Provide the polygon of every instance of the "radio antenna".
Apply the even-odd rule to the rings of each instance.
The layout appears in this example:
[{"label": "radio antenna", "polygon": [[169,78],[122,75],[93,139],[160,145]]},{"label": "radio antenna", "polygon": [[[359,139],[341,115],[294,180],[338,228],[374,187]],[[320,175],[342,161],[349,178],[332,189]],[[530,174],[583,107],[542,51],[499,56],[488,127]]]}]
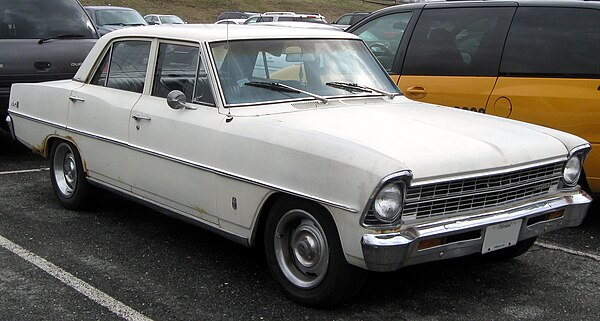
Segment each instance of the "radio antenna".
[{"label": "radio antenna", "polygon": [[[230,61],[229,52],[230,48],[229,39],[229,23],[226,23],[226,52],[225,57],[227,58],[226,62],[227,74],[227,81],[229,82],[228,86],[232,86],[233,84],[231,80],[230,65],[229,59]],[[232,122],[233,118],[231,114],[231,107],[229,104],[227,107],[228,112],[226,118],[226,123]]]}]

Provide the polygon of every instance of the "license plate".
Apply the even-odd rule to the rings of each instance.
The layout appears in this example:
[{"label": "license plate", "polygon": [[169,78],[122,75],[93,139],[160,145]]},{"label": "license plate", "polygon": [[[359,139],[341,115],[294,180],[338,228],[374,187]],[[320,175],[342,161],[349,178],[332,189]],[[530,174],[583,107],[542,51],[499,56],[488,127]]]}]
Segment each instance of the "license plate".
[{"label": "license plate", "polygon": [[511,246],[513,246],[517,243],[520,229],[522,224],[522,220],[516,220],[488,226],[486,229],[482,250],[482,254],[483,254],[497,250]]}]

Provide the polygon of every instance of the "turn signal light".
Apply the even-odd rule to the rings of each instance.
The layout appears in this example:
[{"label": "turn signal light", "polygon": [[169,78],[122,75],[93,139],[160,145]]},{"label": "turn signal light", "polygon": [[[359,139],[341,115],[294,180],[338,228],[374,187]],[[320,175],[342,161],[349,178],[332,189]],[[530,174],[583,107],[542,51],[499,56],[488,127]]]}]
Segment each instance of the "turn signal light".
[{"label": "turn signal light", "polygon": [[444,243],[444,239],[442,236],[441,238],[437,238],[427,239],[420,242],[418,246],[418,250],[422,250],[438,246],[442,245]]}]

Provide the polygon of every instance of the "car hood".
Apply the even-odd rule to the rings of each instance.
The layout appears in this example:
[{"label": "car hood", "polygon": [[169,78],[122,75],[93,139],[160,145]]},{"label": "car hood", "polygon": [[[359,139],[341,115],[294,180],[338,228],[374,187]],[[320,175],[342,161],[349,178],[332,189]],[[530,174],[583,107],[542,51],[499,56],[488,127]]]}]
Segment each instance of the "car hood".
[{"label": "car hood", "polygon": [[[337,141],[340,151],[349,150],[343,146],[349,144],[370,151],[364,155],[378,155],[398,161],[398,170],[407,169],[412,170],[415,180],[501,169],[565,157],[569,150],[562,138],[567,137],[570,144],[585,144],[585,141],[571,135],[528,124],[446,107],[410,102],[403,98],[397,99],[392,103],[349,105],[345,107],[315,109],[296,112],[276,114],[265,116],[292,130],[299,131],[317,138]],[[353,158],[358,155],[346,155]]]}]

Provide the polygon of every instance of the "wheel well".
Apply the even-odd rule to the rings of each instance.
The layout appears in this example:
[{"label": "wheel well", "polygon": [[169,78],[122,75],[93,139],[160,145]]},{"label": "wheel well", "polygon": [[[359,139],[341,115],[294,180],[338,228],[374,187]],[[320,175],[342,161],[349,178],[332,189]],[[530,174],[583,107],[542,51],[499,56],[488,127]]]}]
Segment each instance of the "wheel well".
[{"label": "wheel well", "polygon": [[329,211],[319,203],[299,197],[287,194],[281,192],[277,192],[270,195],[267,199],[263,204],[260,210],[258,215],[257,222],[254,229],[249,243],[250,247],[262,247],[263,245],[262,238],[264,234],[264,231],[267,220],[272,207],[281,199],[286,198],[294,198],[300,200],[304,202],[309,202],[315,205],[321,207],[325,211],[331,215]]}]

